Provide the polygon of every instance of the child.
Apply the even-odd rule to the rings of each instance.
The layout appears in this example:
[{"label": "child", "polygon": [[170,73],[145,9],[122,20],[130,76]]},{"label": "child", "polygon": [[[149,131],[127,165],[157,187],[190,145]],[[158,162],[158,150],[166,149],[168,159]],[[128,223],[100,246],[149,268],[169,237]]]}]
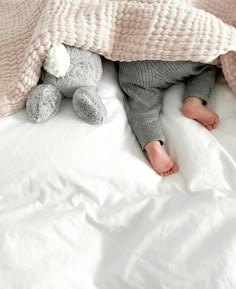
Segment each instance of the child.
[{"label": "child", "polygon": [[166,89],[175,84],[181,81],[185,81],[186,85],[182,109],[182,113],[187,117],[196,120],[209,130],[215,129],[219,121],[218,115],[206,107],[209,98],[213,87],[215,83],[216,73],[216,67],[212,65],[188,61],[154,61],[149,61],[119,62],[119,78],[120,84],[126,95],[126,111],[130,125],[142,148],[147,154],[149,160],[153,168],[159,175],[164,176],[174,173],[178,171],[178,166],[165,151],[162,147],[165,141],[160,119],[160,113],[162,105],[162,97]]}]

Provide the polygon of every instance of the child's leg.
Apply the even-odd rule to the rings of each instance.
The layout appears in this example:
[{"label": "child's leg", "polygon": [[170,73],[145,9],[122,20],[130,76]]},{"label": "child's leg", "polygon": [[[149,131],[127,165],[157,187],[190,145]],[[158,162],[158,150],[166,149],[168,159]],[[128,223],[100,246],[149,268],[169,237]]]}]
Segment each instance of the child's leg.
[{"label": "child's leg", "polygon": [[174,162],[163,149],[160,143],[164,143],[165,139],[162,129],[160,118],[160,113],[162,102],[162,96],[163,90],[156,88],[152,85],[152,79],[155,75],[152,73],[153,67],[147,60],[143,62],[134,62],[126,63],[121,62],[119,65],[119,80],[122,88],[126,94],[125,105],[127,115],[130,125],[140,144],[143,150],[146,150],[150,162],[154,170],[159,174],[163,176],[176,172],[178,168]]},{"label": "child's leg", "polygon": [[205,105],[208,101],[210,95],[215,83],[216,72],[216,68],[213,66],[209,66],[207,65],[205,70],[201,74],[194,76],[190,77],[186,82],[186,88],[184,100],[182,109],[182,113],[187,117],[193,119],[197,121],[210,130],[214,129],[217,125],[219,121],[219,116],[214,112],[208,109]]}]

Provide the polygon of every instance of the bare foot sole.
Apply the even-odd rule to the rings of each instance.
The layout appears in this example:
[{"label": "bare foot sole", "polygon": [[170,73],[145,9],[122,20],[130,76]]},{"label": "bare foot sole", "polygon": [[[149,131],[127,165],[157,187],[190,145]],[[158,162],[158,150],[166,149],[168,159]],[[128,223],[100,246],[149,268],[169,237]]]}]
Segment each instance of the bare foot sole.
[{"label": "bare foot sole", "polygon": [[214,112],[210,110],[202,104],[202,100],[196,97],[188,97],[184,102],[182,109],[182,113],[187,117],[196,120],[209,130],[213,129],[218,125],[219,121],[219,116]]},{"label": "bare foot sole", "polygon": [[153,168],[158,174],[162,176],[166,176],[174,173],[178,171],[178,167],[177,165],[164,150],[161,145],[158,141],[151,141],[145,146],[145,150],[147,154],[147,156]]}]

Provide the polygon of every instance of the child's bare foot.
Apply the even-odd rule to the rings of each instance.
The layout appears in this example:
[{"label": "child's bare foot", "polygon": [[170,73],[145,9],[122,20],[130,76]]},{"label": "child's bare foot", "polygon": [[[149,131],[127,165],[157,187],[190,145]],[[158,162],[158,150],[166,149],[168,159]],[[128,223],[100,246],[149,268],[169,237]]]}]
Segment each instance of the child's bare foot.
[{"label": "child's bare foot", "polygon": [[158,174],[162,176],[166,176],[170,174],[172,174],[178,171],[178,167],[177,165],[164,150],[161,145],[159,141],[150,141],[145,147],[145,151],[147,152],[148,158],[153,168]]},{"label": "child's bare foot", "polygon": [[193,97],[191,96],[187,98],[186,98],[183,105],[182,109],[182,113],[187,117],[195,120],[199,122],[209,130],[213,129],[218,125],[219,121],[219,116],[214,112],[210,110],[202,104],[202,100],[197,97]]}]

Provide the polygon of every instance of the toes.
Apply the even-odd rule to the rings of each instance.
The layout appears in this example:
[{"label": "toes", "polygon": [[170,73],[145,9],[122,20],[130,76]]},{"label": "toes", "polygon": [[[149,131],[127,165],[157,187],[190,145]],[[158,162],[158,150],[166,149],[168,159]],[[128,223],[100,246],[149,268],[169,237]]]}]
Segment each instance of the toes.
[{"label": "toes", "polygon": [[177,172],[179,168],[178,168],[177,164],[174,164],[173,167],[172,167],[167,171],[159,173],[161,172],[158,172],[158,174],[162,176],[166,176]]},{"label": "toes", "polygon": [[179,169],[177,164],[174,164],[174,165],[171,170],[172,170],[173,173],[177,172],[178,170]]},{"label": "toes", "polygon": [[219,117],[217,116],[213,124],[213,128],[216,128],[217,124],[218,126],[219,121]]},{"label": "toes", "polygon": [[186,104],[185,104],[182,109],[182,113],[187,117],[195,120],[202,124],[205,127],[209,130],[215,129],[219,122],[219,116],[214,112],[205,107],[201,106],[203,105],[197,107],[189,104],[191,104],[190,102]]},{"label": "toes", "polygon": [[161,146],[159,142],[154,141],[149,143],[145,146],[145,156],[146,156],[155,172],[161,176],[167,176],[167,175],[175,173],[178,169],[178,167]]},{"label": "toes", "polygon": [[211,130],[216,128],[219,122],[219,118],[217,115],[216,118],[211,122],[213,123],[205,125],[206,128],[211,131]]},{"label": "toes", "polygon": [[211,131],[213,129],[213,125],[207,125],[206,128]]},{"label": "toes", "polygon": [[159,173],[160,176],[166,176],[170,174],[169,172],[162,172],[164,173]]}]

